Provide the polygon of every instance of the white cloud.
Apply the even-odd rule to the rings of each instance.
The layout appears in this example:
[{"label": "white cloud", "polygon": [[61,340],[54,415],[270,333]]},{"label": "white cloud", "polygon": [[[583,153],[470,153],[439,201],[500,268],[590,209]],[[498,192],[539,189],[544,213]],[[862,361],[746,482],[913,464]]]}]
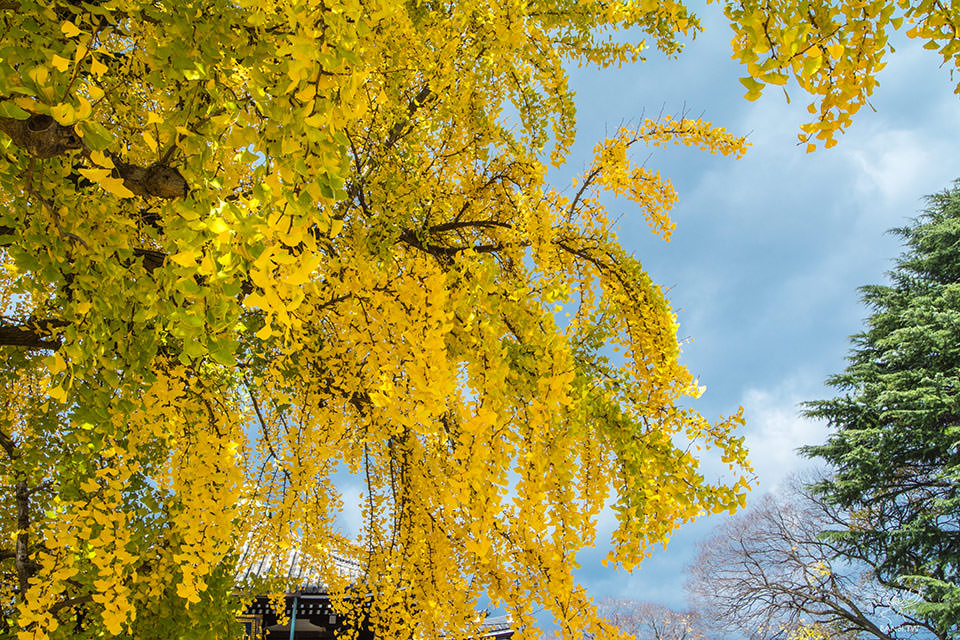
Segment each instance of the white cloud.
[{"label": "white cloud", "polygon": [[843,152],[855,166],[856,189],[873,202],[890,203],[915,199],[917,184],[922,183],[936,161],[936,156],[922,141],[917,132],[904,130],[878,131],[855,147],[847,146]]},{"label": "white cloud", "polygon": [[814,384],[809,378],[797,376],[771,388],[750,388],[745,392],[742,400],[748,425],[745,440],[760,482],[760,488],[753,493],[759,495],[776,489],[785,477],[805,467],[811,466],[811,462],[798,454],[797,448],[805,444],[818,444],[826,438],[827,430],[825,423],[800,416],[800,403],[820,397],[824,392],[819,384]]}]

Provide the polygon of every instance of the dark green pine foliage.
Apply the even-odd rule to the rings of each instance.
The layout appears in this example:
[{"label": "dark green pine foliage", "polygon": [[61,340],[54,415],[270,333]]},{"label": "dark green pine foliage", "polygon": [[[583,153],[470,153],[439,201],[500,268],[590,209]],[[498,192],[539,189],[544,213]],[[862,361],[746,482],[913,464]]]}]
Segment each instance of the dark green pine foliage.
[{"label": "dark green pine foliage", "polygon": [[914,615],[927,621],[940,637],[960,637],[960,378],[960,179],[953,188],[929,198],[929,208],[910,226],[894,230],[905,242],[905,250],[896,263],[889,286],[862,287],[863,300],[873,309],[864,332],[853,337],[846,371],[827,380],[839,393],[835,399],[806,403],[806,415],[827,420],[834,431],[825,445],[804,447],[804,454],[825,460],[835,470],[832,478],[816,486],[816,491],[845,514],[843,526],[826,534],[836,542],[840,555],[858,563],[866,563],[880,581],[914,600]]}]

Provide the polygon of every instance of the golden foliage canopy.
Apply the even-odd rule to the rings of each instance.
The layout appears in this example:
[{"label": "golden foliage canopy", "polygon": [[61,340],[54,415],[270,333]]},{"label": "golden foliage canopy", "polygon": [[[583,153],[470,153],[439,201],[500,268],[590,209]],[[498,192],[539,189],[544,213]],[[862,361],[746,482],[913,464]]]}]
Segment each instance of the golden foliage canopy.
[{"label": "golden foliage canopy", "polygon": [[[657,234],[668,240],[674,191],[657,173],[631,164],[630,148],[680,144],[739,157],[746,143],[709,122],[666,118],[644,121],[597,144],[590,167],[567,193],[547,185],[545,158],[562,163],[574,137],[575,109],[563,63],[616,64],[637,59],[641,46],[612,34],[622,28],[675,54],[681,35],[699,30],[697,19],[679,2],[492,1],[94,0],[86,2],[0,1],[0,132],[2,363],[0,602],[5,628],[21,638],[227,636],[244,596],[287,588],[278,574],[254,584],[236,584],[241,549],[280,560],[296,548],[336,595],[346,593],[346,579],[330,569],[332,554],[350,555],[364,567],[358,588],[375,594],[369,620],[383,637],[471,633],[478,598],[486,597],[528,626],[535,605],[549,608],[566,634],[611,634],[571,575],[577,550],[594,542],[598,513],[607,502],[619,518],[610,560],[631,569],[681,522],[741,504],[751,476],[734,416],[710,423],[682,404],[699,389],[678,360],[675,318],[662,292],[617,242],[601,193],[628,197]],[[735,45],[759,83],[790,70],[823,99],[815,129],[829,136],[873,78],[864,53],[883,42],[854,33],[846,6],[809,12],[785,2],[728,6],[739,30]],[[363,480],[362,532],[352,539],[337,524],[343,500],[336,480],[347,472]],[[682,441],[717,447],[732,471],[726,482],[708,482]],[[857,3],[858,24],[881,24],[872,4]],[[796,67],[797,51],[824,64]],[[765,12],[791,27],[776,31]]]}]

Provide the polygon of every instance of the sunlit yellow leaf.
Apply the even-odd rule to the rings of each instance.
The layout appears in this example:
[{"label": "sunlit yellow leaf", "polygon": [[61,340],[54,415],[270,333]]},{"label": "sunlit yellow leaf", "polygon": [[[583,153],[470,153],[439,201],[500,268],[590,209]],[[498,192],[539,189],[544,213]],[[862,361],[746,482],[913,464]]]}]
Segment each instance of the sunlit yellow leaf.
[{"label": "sunlit yellow leaf", "polygon": [[142,132],[142,136],[147,145],[153,153],[157,151],[157,143],[153,136],[150,132],[146,130]]},{"label": "sunlit yellow leaf", "polygon": [[216,217],[211,220],[207,222],[207,227],[215,234],[220,234],[228,231],[230,227],[226,223],[221,217]]},{"label": "sunlit yellow leaf", "polygon": [[188,268],[197,266],[197,257],[200,252],[196,250],[186,250],[170,256],[170,259],[176,264],[182,267]]},{"label": "sunlit yellow leaf", "polygon": [[106,191],[121,198],[133,197],[135,194],[126,187],[125,187],[121,178],[113,177],[112,172],[108,169],[99,169],[86,168],[78,170],[81,174],[100,185]]},{"label": "sunlit yellow leaf", "polygon": [[55,375],[65,370],[66,368],[66,364],[64,359],[60,353],[56,352],[48,360],[48,370],[51,375]]},{"label": "sunlit yellow leaf", "polygon": [[51,398],[57,401],[62,403],[66,401],[67,397],[67,393],[65,389],[61,386],[52,387],[47,389],[47,395]]},{"label": "sunlit yellow leaf", "polygon": [[92,106],[88,100],[83,96],[77,96],[78,106],[76,110],[75,116],[77,120],[86,120],[92,113]]},{"label": "sunlit yellow leaf", "polygon": [[81,33],[80,29],[76,25],[70,21],[66,21],[61,24],[61,31],[67,38],[71,38],[75,37]]},{"label": "sunlit yellow leaf", "polygon": [[109,169],[113,169],[115,166],[111,158],[101,151],[91,151],[90,156],[91,160],[97,165]]},{"label": "sunlit yellow leaf", "polygon": [[54,54],[51,62],[52,66],[62,72],[65,72],[70,66],[70,59],[63,58],[58,55]]},{"label": "sunlit yellow leaf", "polygon": [[90,70],[98,79],[109,69],[106,65],[101,62],[97,56],[91,56]]},{"label": "sunlit yellow leaf", "polygon": [[126,198],[133,197],[136,195],[126,187],[121,178],[108,177],[100,181],[101,186],[108,192],[121,198]]},{"label": "sunlit yellow leaf", "polygon": [[62,103],[50,108],[51,114],[57,122],[63,125],[70,125],[76,123],[76,113],[72,105],[68,103]]}]

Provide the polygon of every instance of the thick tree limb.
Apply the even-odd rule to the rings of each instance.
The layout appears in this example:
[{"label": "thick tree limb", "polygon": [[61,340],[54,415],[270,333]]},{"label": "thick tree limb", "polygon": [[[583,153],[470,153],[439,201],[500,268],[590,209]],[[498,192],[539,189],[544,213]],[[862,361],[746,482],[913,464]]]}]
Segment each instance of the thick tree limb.
[{"label": "thick tree limb", "polygon": [[143,266],[147,271],[152,273],[154,270],[164,265],[166,257],[165,253],[157,250],[145,249],[133,249],[134,255],[141,258]]},{"label": "thick tree limb", "polygon": [[15,486],[15,496],[17,508],[17,525],[18,533],[16,538],[15,555],[15,563],[18,576],[19,590],[21,597],[27,592],[29,585],[29,579],[34,571],[29,560],[29,552],[28,545],[29,541],[28,532],[30,523],[29,512],[29,492],[25,480],[19,480]]},{"label": "thick tree limb", "polygon": [[[0,431],[0,445],[7,454],[10,459],[13,460],[18,458],[20,454],[15,443],[11,437],[2,431]],[[3,559],[3,551],[0,549],[0,559]]]},{"label": "thick tree limb", "polygon": [[494,220],[470,220],[468,221],[456,221],[435,225],[429,228],[430,233],[437,233],[468,228],[489,228],[496,227],[509,229],[513,228],[513,224]]},{"label": "thick tree limb", "polygon": [[123,162],[111,154],[118,174],[123,180],[125,186],[137,195],[145,198],[153,196],[168,199],[187,196],[188,190],[187,182],[177,170],[171,167],[157,162],[145,168]]},{"label": "thick tree limb", "polygon": [[[51,339],[47,331],[36,326],[4,326],[0,325],[0,346],[10,346],[23,347],[37,349],[47,349],[55,351],[61,346],[59,340]],[[56,323],[62,325],[67,323]]]},{"label": "thick tree limb", "polygon": [[82,142],[72,127],[68,127],[58,124],[52,116],[41,114],[34,114],[24,120],[4,117],[0,118],[0,130],[7,134],[17,145],[25,149],[33,156],[42,159],[58,156],[69,150],[80,150],[83,146]]},{"label": "thick tree limb", "polygon": [[29,320],[25,325],[0,325],[0,346],[16,346],[55,350],[59,348],[60,344],[59,340],[51,339],[50,334],[52,329],[68,325],[68,321],[53,319],[43,319],[39,320]]},{"label": "thick tree limb", "polygon": [[[43,114],[33,114],[25,120],[4,117],[0,117],[0,130],[7,134],[15,144],[27,150],[32,156],[42,159],[55,157],[72,150],[81,150],[89,154],[89,150],[83,143],[72,126],[59,125],[51,116]],[[186,196],[189,189],[186,181],[177,169],[161,163],[155,163],[147,167],[142,167],[124,162],[114,154],[110,154],[116,168],[115,173],[129,190],[142,197],[158,197],[168,199]]]},{"label": "thick tree limb", "polygon": [[471,249],[477,253],[495,253],[504,249],[504,245],[498,244],[491,244],[456,246],[451,247],[425,243],[419,239],[414,232],[405,229],[401,232],[399,240],[406,244],[438,257],[451,257]]},{"label": "thick tree limb", "polygon": [[59,602],[50,607],[49,613],[55,614],[62,609],[93,601],[92,593],[80,596],[66,599]]}]

